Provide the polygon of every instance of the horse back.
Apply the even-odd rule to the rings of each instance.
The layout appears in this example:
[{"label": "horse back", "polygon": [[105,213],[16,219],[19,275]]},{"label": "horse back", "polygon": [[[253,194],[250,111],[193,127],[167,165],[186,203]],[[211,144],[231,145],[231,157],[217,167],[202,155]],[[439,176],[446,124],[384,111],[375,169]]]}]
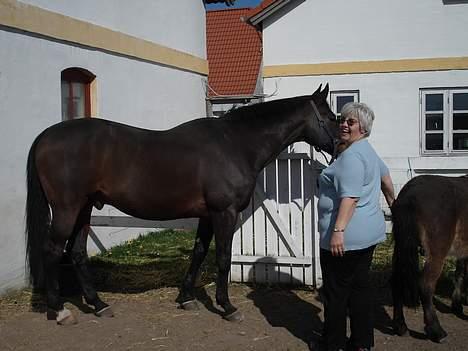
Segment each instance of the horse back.
[{"label": "horse back", "polygon": [[59,123],[47,129],[41,136],[37,146],[35,158],[42,185],[50,203],[65,205],[84,202],[91,198],[93,202],[110,204],[134,216],[145,218],[168,219],[172,218],[205,216],[210,209],[219,210],[234,203],[240,208],[248,199],[247,190],[256,177],[246,177],[247,169],[242,157],[237,157],[235,148],[226,140],[222,124],[213,119],[207,119],[190,122],[167,131],[154,131],[137,128],[101,119],[83,119]]}]

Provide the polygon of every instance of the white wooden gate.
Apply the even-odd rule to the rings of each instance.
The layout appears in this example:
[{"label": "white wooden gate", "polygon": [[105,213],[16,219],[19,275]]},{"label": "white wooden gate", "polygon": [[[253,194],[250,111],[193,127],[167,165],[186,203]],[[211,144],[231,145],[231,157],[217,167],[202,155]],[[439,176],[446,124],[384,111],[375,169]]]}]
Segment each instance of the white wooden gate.
[{"label": "white wooden gate", "polygon": [[260,174],[254,195],[247,209],[241,214],[240,225],[234,236],[233,243],[233,253],[231,269],[231,281],[241,282],[276,283],[300,285],[316,285],[320,279],[318,234],[316,230],[316,218],[315,211],[318,168],[307,153],[283,153]]}]

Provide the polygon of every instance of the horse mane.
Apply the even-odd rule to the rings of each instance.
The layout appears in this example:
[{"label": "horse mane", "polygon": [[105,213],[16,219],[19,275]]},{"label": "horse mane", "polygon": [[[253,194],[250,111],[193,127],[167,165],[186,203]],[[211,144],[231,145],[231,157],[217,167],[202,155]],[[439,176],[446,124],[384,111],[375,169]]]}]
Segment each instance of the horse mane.
[{"label": "horse mane", "polygon": [[288,110],[289,112],[294,103],[299,104],[306,100],[311,100],[312,95],[305,95],[303,96],[299,96],[287,98],[268,101],[267,102],[257,103],[250,105],[245,105],[231,108],[224,114],[220,118],[239,121],[256,119],[271,116],[273,111],[277,113]]}]

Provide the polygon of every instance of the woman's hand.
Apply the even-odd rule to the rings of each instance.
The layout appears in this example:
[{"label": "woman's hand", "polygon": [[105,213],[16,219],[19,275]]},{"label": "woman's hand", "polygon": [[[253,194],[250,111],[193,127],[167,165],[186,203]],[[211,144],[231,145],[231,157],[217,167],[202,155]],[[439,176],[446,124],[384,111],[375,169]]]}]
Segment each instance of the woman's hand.
[{"label": "woman's hand", "polygon": [[330,244],[331,252],[333,256],[343,256],[344,254],[344,232],[340,231],[339,232],[335,231],[332,235],[331,237]]}]

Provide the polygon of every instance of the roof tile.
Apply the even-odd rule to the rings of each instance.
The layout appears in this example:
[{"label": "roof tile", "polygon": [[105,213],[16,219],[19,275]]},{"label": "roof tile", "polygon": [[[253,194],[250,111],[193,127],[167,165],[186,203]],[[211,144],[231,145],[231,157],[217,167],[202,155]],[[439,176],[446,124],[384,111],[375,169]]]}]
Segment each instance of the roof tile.
[{"label": "roof tile", "polygon": [[209,93],[209,97],[220,96],[233,96],[252,95],[254,94],[261,63],[262,59],[262,33],[252,26],[244,22],[243,18],[248,14],[251,9],[236,9],[213,11],[208,11],[206,15],[207,47],[207,54],[209,66],[209,72],[208,81],[210,86]]}]

